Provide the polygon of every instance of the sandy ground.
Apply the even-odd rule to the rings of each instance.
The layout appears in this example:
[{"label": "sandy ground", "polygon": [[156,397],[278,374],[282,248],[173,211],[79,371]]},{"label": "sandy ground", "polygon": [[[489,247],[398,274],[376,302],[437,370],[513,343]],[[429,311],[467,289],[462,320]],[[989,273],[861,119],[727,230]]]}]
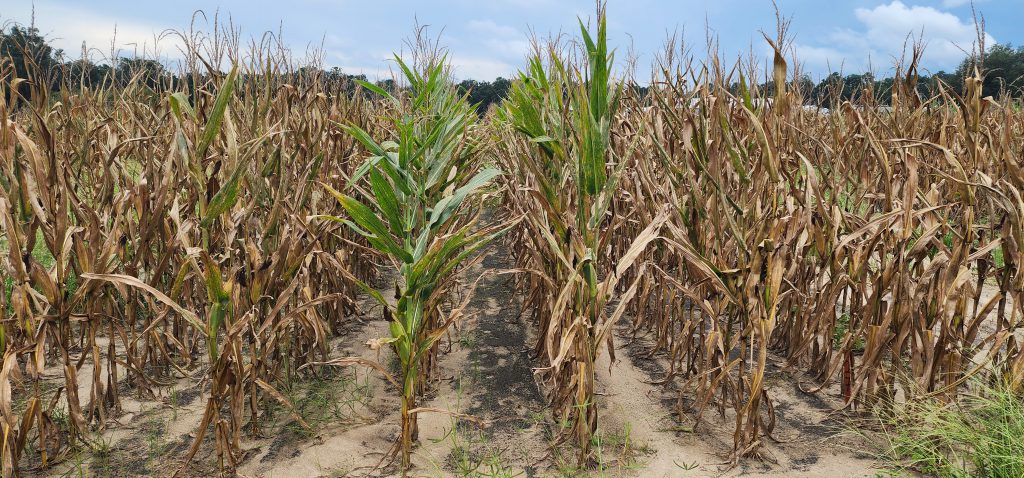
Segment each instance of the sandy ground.
[{"label": "sandy ground", "polygon": [[[414,452],[412,476],[484,476],[507,477],[603,476],[645,477],[876,476],[876,463],[860,450],[871,450],[871,442],[850,433],[836,434],[849,427],[833,415],[835,390],[808,396],[797,389],[798,378],[776,373],[767,385],[779,419],[773,439],[765,438],[764,459],[748,459],[733,467],[722,464],[731,448],[732,421],[709,409],[698,431],[688,431],[694,417],[675,417],[674,406],[680,384],[654,385],[666,365],[657,359],[643,358],[643,336],[631,343],[624,336],[616,339],[618,362],[609,365],[607,353],[599,360],[598,389],[600,403],[601,469],[585,471],[574,468],[572,460],[550,447],[553,427],[533,376],[527,325],[517,316],[520,309],[507,275],[492,273],[483,278],[471,302],[470,315],[444,342],[437,375],[421,405],[445,411],[420,415],[420,443]],[[396,476],[397,468],[384,459],[398,436],[398,403],[393,388],[376,374],[363,368],[345,369],[314,380],[301,380],[289,394],[312,429],[299,428],[283,409],[263,425],[264,438],[243,439],[244,458],[237,474],[251,478],[300,477]],[[192,440],[206,403],[200,377],[181,379],[172,392],[164,390],[158,400],[137,400],[129,390],[122,394],[124,413],[109,422],[99,438],[103,451],[74,455],[46,473],[51,476],[169,476]],[[362,318],[354,318],[348,332],[331,343],[334,357],[361,356],[394,367],[390,352],[369,350],[365,342],[388,334],[379,309],[364,299]],[[210,442],[187,469],[186,476],[211,476],[218,470]],[[499,271],[511,266],[498,244],[467,276],[476,279],[484,270]],[[377,285],[389,289],[386,279]],[[468,414],[473,420],[456,418]]]}]

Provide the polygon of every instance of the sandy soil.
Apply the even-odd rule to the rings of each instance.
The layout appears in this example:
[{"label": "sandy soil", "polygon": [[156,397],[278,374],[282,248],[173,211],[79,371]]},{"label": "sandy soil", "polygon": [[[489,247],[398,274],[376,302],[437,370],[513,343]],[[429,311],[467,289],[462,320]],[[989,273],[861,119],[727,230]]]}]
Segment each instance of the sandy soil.
[{"label": "sandy soil", "polygon": [[[598,378],[602,470],[578,471],[551,446],[552,426],[533,376],[527,325],[518,316],[520,306],[506,275],[492,273],[483,277],[470,305],[471,314],[443,343],[438,373],[421,405],[445,411],[420,415],[420,444],[415,451],[413,476],[497,476],[501,477],[590,476],[661,477],[760,476],[876,476],[876,463],[860,450],[871,450],[871,443],[850,433],[836,434],[849,427],[833,415],[835,390],[807,396],[797,388],[798,378],[775,373],[768,386],[779,420],[774,437],[764,439],[765,460],[750,459],[732,468],[722,464],[731,448],[732,423],[709,410],[700,428],[689,432],[694,417],[675,417],[674,406],[681,384],[653,385],[663,375],[664,365],[658,358],[645,358],[643,336],[632,342],[622,335],[616,339],[618,362],[609,365],[607,353],[600,358]],[[313,429],[298,427],[283,409],[263,425],[264,438],[243,439],[244,458],[237,474],[251,478],[300,477],[395,476],[398,468],[384,459],[398,436],[398,402],[390,385],[376,374],[362,368],[340,370],[327,376],[299,382],[291,392],[295,405]],[[124,413],[112,420],[99,438],[104,451],[80,454],[49,470],[51,476],[166,476],[173,472],[192,440],[205,406],[201,377],[181,379],[172,393],[165,389],[158,400],[138,400],[129,390],[122,394]],[[361,356],[394,367],[389,351],[373,352],[365,344],[388,333],[379,309],[366,300],[362,302],[363,317],[353,319],[348,332],[331,343],[334,357]],[[511,266],[498,244],[467,276],[476,279],[484,270],[499,271]],[[187,470],[188,476],[210,476],[218,470],[211,442]],[[386,279],[378,285],[389,290]]]}]

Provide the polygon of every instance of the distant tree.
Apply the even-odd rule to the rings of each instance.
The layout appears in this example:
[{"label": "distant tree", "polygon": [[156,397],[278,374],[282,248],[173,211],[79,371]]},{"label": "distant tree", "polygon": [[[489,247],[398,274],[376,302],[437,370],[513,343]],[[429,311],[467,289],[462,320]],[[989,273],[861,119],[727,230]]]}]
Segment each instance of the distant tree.
[{"label": "distant tree", "polygon": [[376,81],[376,85],[381,88],[390,93],[394,94],[398,92],[399,88],[397,82],[393,79],[387,79]]},{"label": "distant tree", "polygon": [[[990,47],[984,58],[982,73],[984,77],[981,95],[997,97],[1004,93],[1014,96],[1021,96],[1021,92],[1024,87],[1024,47],[1015,48],[1010,44],[997,44]],[[975,68],[979,63],[976,55],[965,59],[958,68],[956,74],[958,78],[964,78],[973,74]]]},{"label": "distant tree", "polygon": [[511,81],[502,77],[498,77],[493,82],[470,80],[465,80],[459,83],[457,87],[460,93],[468,95],[468,101],[476,106],[479,114],[484,115],[491,105],[499,103],[507,96],[508,91],[511,87]]},{"label": "distant tree", "polygon": [[650,87],[648,86],[644,86],[634,83],[631,86],[634,91],[638,97],[642,99],[647,97]]},{"label": "distant tree", "polygon": [[944,71],[939,71],[930,77],[926,82],[922,81],[927,89],[928,93],[933,93],[938,92],[938,85],[940,82],[949,88],[951,88],[955,91],[960,91],[963,83],[962,79],[963,77],[956,73],[948,73]]},{"label": "distant tree", "polygon": [[815,86],[813,82],[809,76],[805,74],[796,80],[790,82],[789,90],[797,91],[804,96],[805,99],[810,96]]},{"label": "distant tree", "polygon": [[893,79],[889,78],[877,81],[872,73],[850,74],[844,77],[834,72],[810,89],[810,94],[806,99],[808,103],[828,108],[834,108],[846,100],[855,102],[871,100],[883,104],[890,104],[891,98]]},{"label": "distant tree", "polygon": [[512,85],[512,81],[503,77],[497,77],[492,83],[493,99],[492,103],[497,103],[504,100],[507,96]]},{"label": "distant tree", "polygon": [[[799,91],[807,101],[812,95],[815,85],[808,75],[802,75],[798,78],[787,82],[787,91],[792,92]],[[772,97],[775,93],[775,86],[774,81],[766,81],[756,86],[756,94],[766,97]],[[731,84],[729,88],[730,93],[736,96],[741,94],[740,82],[736,81]]]},{"label": "distant tree", "polygon": [[96,64],[86,59],[81,59],[63,63],[60,68],[59,78],[55,85],[55,88],[62,87],[72,88],[85,87],[97,87],[107,80],[112,71],[109,65],[103,64]]},{"label": "distant tree", "polygon": [[[60,65],[61,50],[52,48],[35,27],[26,27],[16,24],[9,27],[6,32],[0,30],[0,58],[10,61],[13,66],[14,74],[19,78],[26,79],[37,85],[51,87]],[[32,86],[26,83],[19,87],[19,91],[23,96],[28,97]],[[37,72],[41,72],[45,76],[40,78],[32,76]]]},{"label": "distant tree", "polygon": [[894,88],[894,78],[890,77],[874,82],[872,86],[872,91],[877,102],[884,105],[891,105],[892,101],[892,96]]},{"label": "distant tree", "polygon": [[[140,58],[121,58],[114,62],[115,67],[103,64],[95,64],[86,59],[63,62],[63,52],[52,47],[36,28],[14,24],[0,31],[0,59],[9,63],[8,71],[20,78],[31,80],[18,87],[22,96],[29,97],[34,86],[52,89],[96,86],[105,81],[114,81],[124,86],[134,79],[155,91],[182,81],[188,86],[194,77],[176,78],[159,61]],[[981,65],[984,78],[982,95],[998,97],[1003,94],[1024,97],[1024,47],[1014,47],[1009,44],[996,44],[989,48],[982,65],[976,55],[965,58],[954,72],[940,71],[930,76],[921,76],[916,84],[921,97],[930,97],[938,93],[940,84],[956,92],[961,92],[964,78],[973,74],[975,68]],[[890,78],[876,79],[871,73],[843,75],[832,73],[815,85],[806,75],[791,81],[788,88],[800,90],[806,103],[831,108],[844,101],[876,101],[881,104],[890,104],[892,97],[894,80]],[[366,75],[348,75],[336,66],[326,70],[314,67],[304,67],[280,77],[284,81],[313,80],[322,82],[329,91],[353,95],[359,90],[354,80],[366,80]],[[499,77],[492,81],[465,80],[456,85],[483,116],[491,106],[504,100],[512,84],[511,80]],[[756,94],[770,96],[774,94],[774,82],[767,81],[760,84],[747,83]],[[384,89],[395,94],[401,87],[392,78],[375,82]],[[647,87],[631,85],[641,97],[646,95]],[[730,86],[730,93],[738,94],[740,88],[738,81]]]},{"label": "distant tree", "polygon": [[873,73],[865,73],[863,74],[853,74],[847,75],[844,79],[844,85],[843,89],[844,95],[844,99],[849,100],[854,100],[861,99],[870,90],[873,96],[875,79]]},{"label": "distant tree", "polygon": [[813,88],[808,102],[826,108],[833,108],[837,106],[837,103],[842,101],[843,84],[844,84],[842,76],[838,73],[832,72],[818,83]]},{"label": "distant tree", "polygon": [[115,76],[120,85],[126,85],[134,80],[138,84],[142,84],[151,89],[156,90],[164,86],[164,81],[172,79],[170,75],[159,61],[149,59],[137,58],[122,58],[117,61],[117,65],[115,71]]}]

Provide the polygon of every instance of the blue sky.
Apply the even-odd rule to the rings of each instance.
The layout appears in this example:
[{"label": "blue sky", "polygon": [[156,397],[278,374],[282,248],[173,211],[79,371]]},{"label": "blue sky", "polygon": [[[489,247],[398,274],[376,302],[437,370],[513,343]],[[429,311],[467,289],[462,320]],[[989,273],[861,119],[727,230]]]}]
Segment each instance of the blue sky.
[{"label": "blue sky", "polygon": [[[487,79],[515,74],[528,50],[530,34],[576,33],[578,16],[586,19],[593,14],[593,0],[446,0],[442,1],[380,0],[193,1],[35,0],[35,23],[55,44],[77,57],[84,41],[95,59],[110,53],[116,26],[114,49],[122,55],[144,50],[152,56],[155,35],[166,29],[187,29],[195,10],[203,9],[211,16],[216,11],[242,28],[244,38],[261,36],[263,32],[283,30],[285,42],[296,55],[304,56],[308,48],[322,44],[326,65],[375,77],[388,73],[391,53],[401,49],[417,20],[441,35],[460,78]],[[923,34],[928,45],[923,66],[930,71],[953,70],[976,38],[969,0],[777,0],[784,15],[792,17],[791,33],[795,36],[792,51],[814,79],[841,68],[846,73],[863,72],[870,66],[876,74],[887,75],[908,34]],[[677,30],[698,59],[703,57],[707,26],[718,39],[721,54],[729,60],[750,52],[767,59],[768,47],[759,31],[775,31],[775,16],[770,0],[609,0],[609,35],[621,59],[631,48],[637,56],[640,77],[646,76],[667,35]],[[1024,0],[975,0],[975,8],[985,17],[988,42],[1024,44]],[[0,0],[0,21],[30,22],[33,5],[27,0]],[[180,56],[175,42],[166,38],[157,43],[157,55],[169,62]]]}]

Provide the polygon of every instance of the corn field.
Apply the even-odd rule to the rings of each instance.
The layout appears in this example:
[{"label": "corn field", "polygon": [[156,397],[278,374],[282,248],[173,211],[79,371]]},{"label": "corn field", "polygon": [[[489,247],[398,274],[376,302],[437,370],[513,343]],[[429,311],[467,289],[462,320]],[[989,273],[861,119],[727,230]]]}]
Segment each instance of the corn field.
[{"label": "corn field", "polygon": [[[768,69],[752,61],[725,62],[711,44],[701,60],[670,40],[644,92],[608,45],[605,12],[600,8],[593,26],[581,22],[579,38],[538,41],[505,102],[482,117],[455,89],[445,52],[423,47],[412,62],[395,55],[402,89],[332,80],[299,65],[272,37],[244,46],[233,30],[184,34],[183,74],[148,84],[142,76],[92,87],[69,80],[51,92],[49,72],[36,68],[20,79],[7,59],[0,59],[0,351],[0,474],[5,477],[44,473],[78,449],[95,449],[128,395],[154,400],[178,379],[200,383],[205,407],[192,440],[167,473],[190,476],[197,456],[229,475],[247,459],[242,439],[266,433],[274,409],[308,426],[283,389],[337,367],[366,368],[385,378],[401,407],[390,472],[406,474],[421,438],[416,416],[439,412],[419,403],[437,385],[436,366],[467,312],[470,271],[488,248],[507,250],[513,265],[505,273],[521,305],[537,382],[552,422],[562,423],[553,445],[570,447],[580,468],[593,467],[601,417],[595,371],[603,353],[615,362],[625,343],[644,339],[643,355],[665,365],[657,383],[677,393],[672,417],[699,432],[712,413],[731,424],[729,464],[756,459],[777,428],[775,402],[765,382],[782,373],[799,373],[804,393],[833,396],[847,413],[869,413],[918,396],[954,403],[973,379],[1000,380],[1024,394],[1024,353],[1021,349],[1024,235],[1024,113],[1014,100],[981,97],[983,63],[958,91],[939,85],[928,97],[918,94],[920,44],[897,64],[890,108],[869,87],[844,103],[836,86],[832,110],[807,106],[784,20],[766,40],[774,53]],[[339,354],[330,344],[372,313],[387,321],[389,335],[367,345],[395,356],[393,363]]]}]

